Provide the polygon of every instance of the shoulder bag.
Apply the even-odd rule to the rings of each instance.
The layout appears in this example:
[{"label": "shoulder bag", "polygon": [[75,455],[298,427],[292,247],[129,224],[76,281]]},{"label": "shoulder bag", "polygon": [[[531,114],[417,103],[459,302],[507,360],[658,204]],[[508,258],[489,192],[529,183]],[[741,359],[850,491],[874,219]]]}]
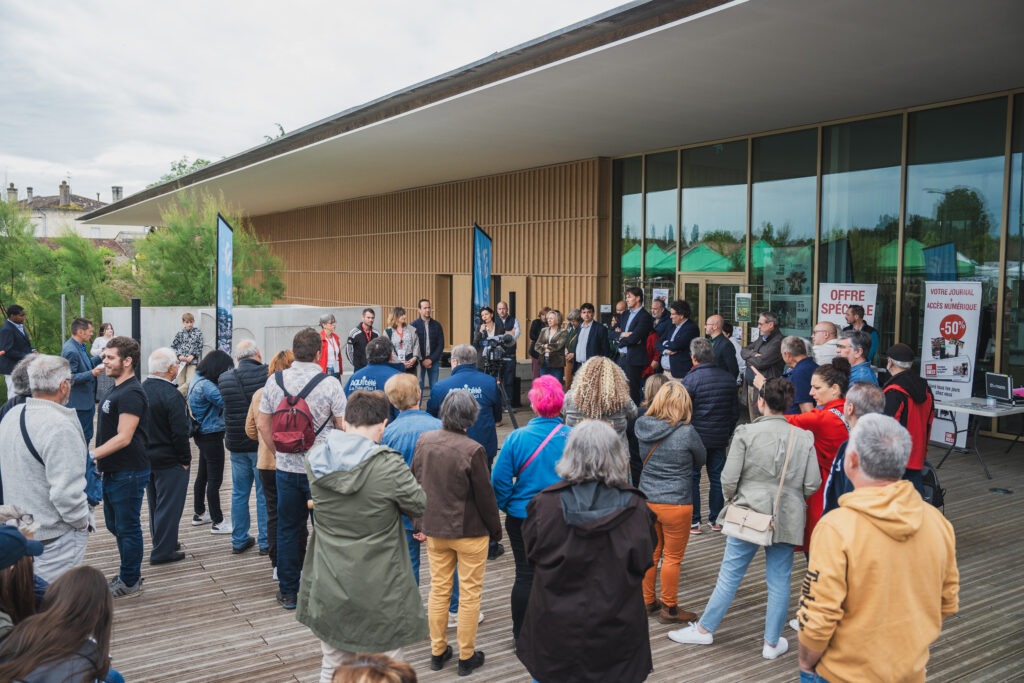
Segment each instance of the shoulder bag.
[{"label": "shoulder bag", "polygon": [[549,442],[565,425],[563,424],[558,424],[540,444],[530,457],[520,468],[516,475],[518,479],[522,474]]},{"label": "shoulder bag", "polygon": [[795,428],[791,427],[784,464],[781,474],[778,488],[771,514],[760,513],[730,502],[726,507],[722,527],[722,534],[762,546],[769,546],[773,544],[774,522],[793,446],[793,437]]}]

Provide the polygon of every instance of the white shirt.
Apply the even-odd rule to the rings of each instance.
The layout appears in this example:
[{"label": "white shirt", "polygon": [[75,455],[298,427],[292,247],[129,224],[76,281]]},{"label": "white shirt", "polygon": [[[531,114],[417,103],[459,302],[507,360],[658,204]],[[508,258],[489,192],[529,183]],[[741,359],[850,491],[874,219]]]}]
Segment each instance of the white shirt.
[{"label": "white shirt", "polygon": [[577,337],[575,357],[575,361],[581,364],[587,360],[587,345],[591,328],[595,322],[587,324],[581,323]]}]

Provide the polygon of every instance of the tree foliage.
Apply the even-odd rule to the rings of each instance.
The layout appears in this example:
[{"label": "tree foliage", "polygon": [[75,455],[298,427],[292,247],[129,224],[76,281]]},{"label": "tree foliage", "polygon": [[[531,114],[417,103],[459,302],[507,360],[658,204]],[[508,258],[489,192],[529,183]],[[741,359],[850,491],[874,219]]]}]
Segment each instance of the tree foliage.
[{"label": "tree foliage", "polygon": [[228,206],[222,197],[215,198],[205,193],[181,193],[176,205],[161,214],[162,227],[150,234],[139,244],[137,263],[140,275],[140,291],[145,305],[173,306],[178,305],[199,306],[214,305],[216,296],[216,219],[219,212],[234,229],[234,256],[233,271],[234,303],[238,305],[267,305],[284,295],[281,261],[273,256],[267,246],[258,241],[247,219],[237,211]]},{"label": "tree foliage", "polygon": [[147,189],[153,187],[199,170],[209,165],[211,161],[202,158],[198,158],[193,161],[189,161],[189,157],[185,155],[179,160],[171,163],[171,168],[170,172],[163,175],[156,181],[147,185]]}]

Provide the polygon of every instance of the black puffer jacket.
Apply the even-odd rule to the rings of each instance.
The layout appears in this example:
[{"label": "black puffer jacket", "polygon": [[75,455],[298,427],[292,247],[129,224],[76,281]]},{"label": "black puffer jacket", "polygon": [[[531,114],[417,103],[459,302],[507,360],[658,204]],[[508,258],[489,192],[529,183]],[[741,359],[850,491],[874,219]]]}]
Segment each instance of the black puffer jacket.
[{"label": "black puffer jacket", "polygon": [[248,438],[245,433],[245,423],[253,394],[266,384],[268,367],[251,358],[240,360],[237,367],[222,374],[218,384],[224,404],[225,430],[225,445],[230,452],[258,452],[258,442]]},{"label": "black puffer jacket", "polygon": [[723,447],[729,443],[738,419],[738,398],[735,377],[718,367],[709,363],[703,363],[692,368],[683,379],[683,384],[692,397],[693,413],[691,423],[696,429],[707,449]]}]

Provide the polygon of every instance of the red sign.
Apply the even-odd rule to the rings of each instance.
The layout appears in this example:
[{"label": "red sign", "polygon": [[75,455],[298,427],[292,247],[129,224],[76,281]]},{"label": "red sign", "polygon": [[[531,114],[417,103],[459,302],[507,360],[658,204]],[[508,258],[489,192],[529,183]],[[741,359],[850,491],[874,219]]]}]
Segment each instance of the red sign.
[{"label": "red sign", "polygon": [[939,327],[939,332],[942,337],[947,340],[952,339],[958,340],[962,339],[967,329],[967,325],[964,319],[958,314],[951,314],[944,317],[941,321]]}]

